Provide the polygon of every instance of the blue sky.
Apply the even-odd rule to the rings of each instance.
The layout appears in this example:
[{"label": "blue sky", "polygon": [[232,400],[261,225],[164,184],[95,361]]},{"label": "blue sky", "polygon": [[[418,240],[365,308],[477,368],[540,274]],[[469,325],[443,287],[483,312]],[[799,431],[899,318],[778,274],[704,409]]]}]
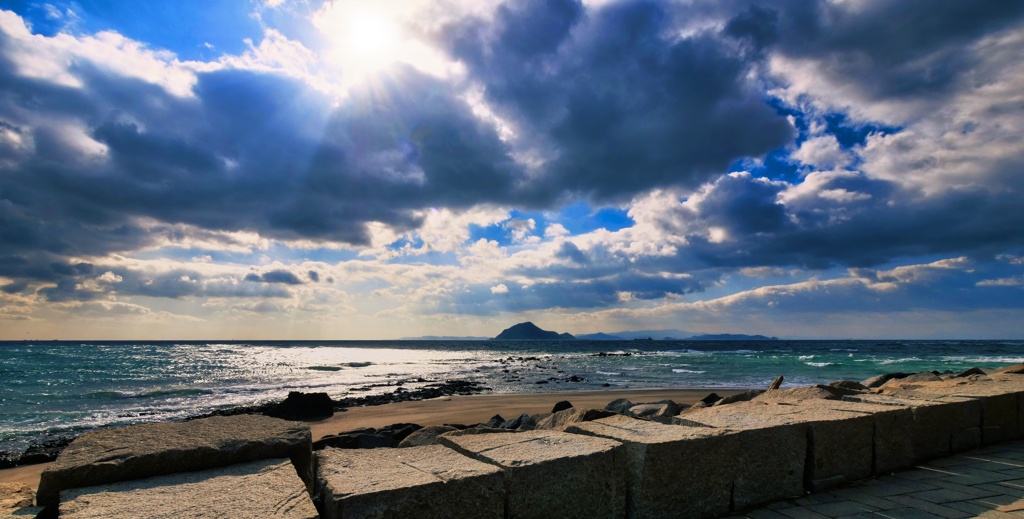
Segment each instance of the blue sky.
[{"label": "blue sky", "polygon": [[0,6],[0,339],[384,339],[424,335],[490,335],[527,319],[545,328],[576,333],[660,328],[812,338],[1024,338],[1024,126],[1024,3],[909,0],[899,2],[743,0],[318,1],[314,0],[154,1],[16,1]]}]

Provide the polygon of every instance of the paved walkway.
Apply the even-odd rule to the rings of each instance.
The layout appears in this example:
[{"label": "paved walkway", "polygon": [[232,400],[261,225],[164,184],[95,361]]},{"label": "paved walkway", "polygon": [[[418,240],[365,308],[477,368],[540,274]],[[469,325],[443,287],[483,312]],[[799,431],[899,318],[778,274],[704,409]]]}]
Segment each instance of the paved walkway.
[{"label": "paved walkway", "polygon": [[1024,518],[1024,440],[987,447],[933,461],[904,472],[849,484],[840,488],[775,503],[732,517],[758,519],[813,519],[836,518],[853,519],[876,518],[906,519],[929,518]]}]

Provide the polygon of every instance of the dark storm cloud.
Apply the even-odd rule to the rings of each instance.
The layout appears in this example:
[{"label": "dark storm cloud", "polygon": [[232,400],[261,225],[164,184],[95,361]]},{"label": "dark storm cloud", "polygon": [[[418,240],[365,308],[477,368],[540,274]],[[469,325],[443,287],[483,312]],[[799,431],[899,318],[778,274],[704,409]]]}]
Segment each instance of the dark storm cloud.
[{"label": "dark storm cloud", "polygon": [[999,0],[964,2],[956,0],[912,0],[896,2],[865,2],[855,4],[816,2],[794,2],[770,0],[754,2],[725,2],[717,6],[726,13],[734,13],[726,26],[726,33],[760,48],[770,47],[786,55],[819,61],[823,66],[818,70],[839,82],[855,84],[871,98],[901,98],[948,95],[955,92],[965,77],[962,72],[978,63],[979,56],[974,56],[968,45],[982,37],[1020,22],[1024,12],[1024,3]]},{"label": "dark storm cloud", "polygon": [[250,273],[244,277],[245,281],[271,283],[278,283],[292,285],[298,285],[303,283],[293,272],[278,269],[266,272],[262,274]]},{"label": "dark storm cloud", "polygon": [[[785,184],[764,182],[749,176],[735,175],[717,181],[698,203],[666,212],[660,227],[665,234],[686,237],[688,242],[673,259],[651,258],[672,271],[718,267],[795,266],[817,269],[839,266],[871,267],[893,260],[943,254],[989,257],[1024,244],[1024,228],[1017,224],[1024,216],[1024,212],[1015,193],[994,194],[984,189],[964,189],[927,197],[901,189],[890,183],[857,176],[842,176],[824,183],[821,190],[783,202],[779,198]],[[713,227],[724,229],[728,239],[717,243],[709,242],[706,232]],[[819,195],[839,192],[840,201]]]},{"label": "dark storm cloud", "polygon": [[[792,129],[787,120],[765,104],[762,93],[748,80],[751,65],[715,34],[702,33],[680,39],[675,32],[675,13],[665,3],[641,1],[618,2],[582,13],[578,2],[558,1],[504,3],[492,26],[481,26],[477,20],[466,21],[449,33],[449,48],[469,65],[471,75],[484,84],[487,99],[531,136],[534,145],[557,156],[544,167],[544,175],[533,188],[538,192],[570,192],[605,199],[623,198],[652,187],[672,185],[695,186],[717,174],[738,158],[761,155],[792,140]],[[508,42],[537,42],[529,47]]]}]

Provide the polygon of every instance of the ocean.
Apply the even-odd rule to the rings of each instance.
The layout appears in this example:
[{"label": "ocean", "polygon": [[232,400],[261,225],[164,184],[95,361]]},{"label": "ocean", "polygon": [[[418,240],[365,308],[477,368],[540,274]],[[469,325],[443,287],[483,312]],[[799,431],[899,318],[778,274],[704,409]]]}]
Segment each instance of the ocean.
[{"label": "ocean", "polygon": [[570,341],[548,342],[459,341],[218,342],[0,342],[0,451],[21,452],[32,442],[107,426],[173,420],[238,406],[255,405],[284,398],[289,391],[326,392],[334,398],[355,397],[392,392],[401,386],[409,391],[432,382],[460,380],[478,382],[498,393],[517,393],[630,388],[764,388],[780,375],[785,377],[784,387],[822,383],[840,379],[860,380],[889,372],[954,371],[1024,362],[1024,341],[778,341]]}]

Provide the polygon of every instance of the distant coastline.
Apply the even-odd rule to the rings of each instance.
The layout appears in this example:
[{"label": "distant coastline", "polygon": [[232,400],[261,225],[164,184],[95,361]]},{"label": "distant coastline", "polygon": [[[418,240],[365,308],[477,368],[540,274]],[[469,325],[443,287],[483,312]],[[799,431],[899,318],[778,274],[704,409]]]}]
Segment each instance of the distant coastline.
[{"label": "distant coastline", "polygon": [[613,332],[601,332],[575,335],[565,332],[558,332],[543,329],[528,321],[516,324],[504,330],[495,337],[465,336],[434,336],[404,337],[398,340],[412,341],[417,340],[427,341],[438,340],[460,341],[493,340],[532,341],[555,340],[623,341],[636,340],[695,341],[778,341],[778,337],[755,334],[721,333],[715,334],[695,333],[677,329],[639,330],[628,330]]}]

